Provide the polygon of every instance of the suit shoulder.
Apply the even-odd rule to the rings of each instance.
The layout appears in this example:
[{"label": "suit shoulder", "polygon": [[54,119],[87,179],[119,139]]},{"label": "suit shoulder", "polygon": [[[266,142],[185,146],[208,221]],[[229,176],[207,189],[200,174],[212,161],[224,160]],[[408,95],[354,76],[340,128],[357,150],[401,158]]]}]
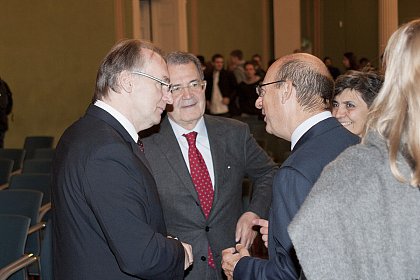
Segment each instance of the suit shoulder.
[{"label": "suit shoulder", "polygon": [[235,119],[217,116],[207,115],[205,115],[205,120],[208,125],[216,125],[221,127],[232,128],[245,129],[249,126],[245,123]]}]

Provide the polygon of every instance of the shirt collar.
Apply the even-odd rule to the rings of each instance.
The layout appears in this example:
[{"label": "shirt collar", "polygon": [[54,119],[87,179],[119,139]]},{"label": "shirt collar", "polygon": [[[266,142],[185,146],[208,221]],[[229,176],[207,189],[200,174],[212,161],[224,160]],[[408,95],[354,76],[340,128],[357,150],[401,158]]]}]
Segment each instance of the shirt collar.
[{"label": "shirt collar", "polygon": [[291,139],[291,149],[292,151],[294,147],[301,137],[312,127],[318,123],[330,117],[332,117],[332,115],[330,111],[325,111],[320,113],[319,113],[309,118],[303,122],[296,128],[292,134]]},{"label": "shirt collar", "polygon": [[139,137],[136,130],[134,126],[125,116],[108,104],[100,100],[96,100],[94,104],[96,106],[103,109],[104,110],[110,114],[123,126],[133,139],[137,144],[137,142]]},{"label": "shirt collar", "polygon": [[194,131],[198,132],[197,133],[197,142],[198,140],[201,144],[203,142],[198,139],[203,138],[208,138],[205,124],[204,119],[203,117],[200,118],[196,125],[192,130],[188,130],[184,128],[168,117],[168,119],[177,138],[185,140],[185,137],[182,135]]}]

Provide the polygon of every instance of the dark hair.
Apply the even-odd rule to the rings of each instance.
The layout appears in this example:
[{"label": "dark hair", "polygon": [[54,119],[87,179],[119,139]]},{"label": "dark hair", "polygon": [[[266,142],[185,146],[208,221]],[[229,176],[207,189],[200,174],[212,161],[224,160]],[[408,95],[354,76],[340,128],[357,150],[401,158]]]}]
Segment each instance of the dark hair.
[{"label": "dark hair", "polygon": [[347,52],[342,55],[345,57],[349,60],[349,68],[345,69],[348,70],[357,70],[359,67],[357,61],[356,55],[352,52]]},{"label": "dark hair", "polygon": [[247,65],[251,65],[255,68],[253,69],[256,69],[256,65],[255,62],[251,61],[246,61],[244,64],[244,69]]},{"label": "dark hair", "polygon": [[198,55],[196,56],[202,65],[205,65],[205,59],[203,55]]},{"label": "dark hair", "polygon": [[243,58],[243,52],[241,50],[237,49],[232,51],[231,51],[230,55],[236,57],[240,60],[244,59]]},{"label": "dark hair", "polygon": [[[276,80],[292,80],[296,89],[296,95],[298,103],[307,110],[311,111],[311,110],[319,108],[321,106],[325,108],[325,104],[327,100],[330,100],[334,89],[334,81],[330,75],[326,76],[322,74],[314,67],[312,63],[297,59],[293,59],[283,64],[278,71],[276,76]],[[319,104],[321,99],[324,104]],[[280,87],[280,83],[275,86]]]},{"label": "dark hair", "polygon": [[194,55],[190,53],[178,51],[174,52],[169,53],[166,57],[167,63],[169,65],[183,65],[187,64],[192,63],[194,64],[199,74],[201,79],[204,80],[204,76],[200,60]]},{"label": "dark hair", "polygon": [[110,89],[117,92],[118,86],[117,76],[124,70],[135,70],[133,69],[141,70],[147,60],[142,53],[142,49],[148,49],[163,57],[162,51],[151,43],[135,39],[128,40],[124,40],[114,45],[110,51],[103,60],[98,70],[96,80],[96,84],[93,99],[93,101],[100,100],[107,96]]},{"label": "dark hair", "polygon": [[212,60],[210,61],[214,62],[217,58],[221,58],[224,59],[223,55],[222,55],[218,53],[217,53],[212,56]]},{"label": "dark hair", "polygon": [[384,80],[384,77],[380,74],[376,72],[366,72],[354,71],[350,71],[344,75],[339,76],[336,80],[335,85],[334,96],[340,95],[343,91],[347,89],[354,90],[359,92],[362,98],[369,108],[370,107],[381,88]]}]

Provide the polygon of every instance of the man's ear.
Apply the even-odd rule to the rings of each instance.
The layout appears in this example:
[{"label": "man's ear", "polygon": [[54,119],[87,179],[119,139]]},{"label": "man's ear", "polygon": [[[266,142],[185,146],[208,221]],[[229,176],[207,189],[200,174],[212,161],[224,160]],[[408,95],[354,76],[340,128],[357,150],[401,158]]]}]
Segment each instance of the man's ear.
[{"label": "man's ear", "polygon": [[[131,93],[133,88],[133,76],[129,71],[123,70],[118,76],[117,81],[119,88],[128,93]],[[121,91],[120,93],[122,93]]]},{"label": "man's ear", "polygon": [[286,103],[286,101],[290,99],[293,87],[291,82],[287,81],[283,84],[283,91],[281,97],[282,104]]}]

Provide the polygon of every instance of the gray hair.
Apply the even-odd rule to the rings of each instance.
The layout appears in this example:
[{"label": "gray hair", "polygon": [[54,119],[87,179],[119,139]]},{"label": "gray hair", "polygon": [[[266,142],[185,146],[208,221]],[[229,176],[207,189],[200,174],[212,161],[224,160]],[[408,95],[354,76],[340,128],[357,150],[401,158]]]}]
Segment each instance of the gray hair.
[{"label": "gray hair", "polygon": [[[334,88],[334,82],[331,76],[326,76],[317,71],[312,63],[297,59],[293,59],[281,65],[276,75],[276,80],[291,80],[296,88],[296,94],[298,103],[306,110],[309,111],[315,110],[321,107],[325,107],[326,100],[331,100]],[[281,86],[281,84],[276,84],[277,88]]]},{"label": "gray hair", "polygon": [[174,52],[172,52],[168,54],[167,53],[166,60],[168,65],[184,65],[189,63],[193,63],[195,65],[198,72],[200,76],[201,80],[204,80],[204,74],[202,68],[201,63],[198,58],[194,55],[190,53],[178,51]]},{"label": "gray hair", "polygon": [[141,50],[146,49],[150,50],[159,55],[163,58],[163,52],[155,46],[152,43],[135,39],[131,39],[129,40],[124,40],[114,45],[110,51],[103,60],[97,72],[96,84],[93,98],[93,102],[96,100],[100,100],[107,96],[109,90],[117,91],[118,85],[118,75],[125,70],[132,70],[136,69],[141,70],[147,60]]}]

